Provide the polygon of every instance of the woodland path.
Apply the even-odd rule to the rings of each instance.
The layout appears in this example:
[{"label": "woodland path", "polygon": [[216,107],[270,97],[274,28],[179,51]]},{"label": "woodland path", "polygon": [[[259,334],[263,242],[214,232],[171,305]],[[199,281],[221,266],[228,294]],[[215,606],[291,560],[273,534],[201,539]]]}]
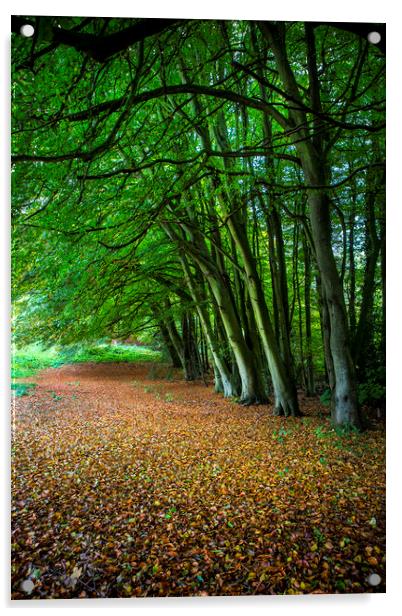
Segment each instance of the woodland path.
[{"label": "woodland path", "polygon": [[[202,383],[189,383],[157,377],[167,370],[152,364],[81,364],[46,370],[36,376],[37,388],[13,402],[12,521],[12,586],[14,599],[39,598],[277,594],[384,591],[385,526],[384,515],[385,434],[380,424],[362,435],[336,436],[315,400],[302,399],[303,420],[271,417],[271,406],[243,407],[221,397]],[[366,579],[373,573],[381,576],[381,584],[372,587]]]}]

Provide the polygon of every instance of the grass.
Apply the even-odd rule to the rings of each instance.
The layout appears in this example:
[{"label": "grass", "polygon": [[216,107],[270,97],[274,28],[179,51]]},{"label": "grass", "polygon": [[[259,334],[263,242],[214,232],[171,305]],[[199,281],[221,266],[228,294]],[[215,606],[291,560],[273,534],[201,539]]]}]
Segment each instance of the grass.
[{"label": "grass", "polygon": [[32,389],[36,387],[36,383],[12,383],[11,388],[17,398],[18,397],[25,395]]},{"label": "grass", "polygon": [[[161,353],[150,348],[131,345],[112,345],[104,344],[66,347],[43,349],[39,344],[33,344],[19,349],[14,349],[12,356],[11,369],[11,376],[13,383],[12,390],[17,391],[17,385],[21,388],[22,384],[15,383],[15,379],[19,379],[31,377],[41,370],[66,364],[92,362],[100,363],[107,362],[149,362],[161,360]],[[20,393],[15,395],[24,395]]]},{"label": "grass", "polygon": [[11,376],[13,380],[17,379],[30,377],[45,368],[54,367],[63,363],[60,359],[60,356],[56,349],[42,349],[37,343],[20,349],[14,349],[12,356],[11,369]]},{"label": "grass", "polygon": [[92,362],[98,362],[96,363],[107,362],[151,362],[161,360],[161,353],[146,347],[130,345],[109,345],[105,344],[96,346],[82,347],[76,351],[71,359],[71,363]]}]

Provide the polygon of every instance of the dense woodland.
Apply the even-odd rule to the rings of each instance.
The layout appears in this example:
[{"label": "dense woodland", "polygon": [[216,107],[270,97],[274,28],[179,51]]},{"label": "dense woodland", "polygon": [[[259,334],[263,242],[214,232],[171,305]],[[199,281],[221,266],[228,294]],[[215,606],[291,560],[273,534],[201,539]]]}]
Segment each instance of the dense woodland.
[{"label": "dense woodland", "polygon": [[[34,341],[65,345],[104,338],[138,339],[163,345],[174,367],[182,367],[186,380],[214,378],[215,390],[246,405],[272,402],[276,415],[299,416],[298,391],[312,396],[328,388],[333,423],[362,428],[361,403],[384,397],[385,327],[385,55],[358,32],[321,23],[48,17],[15,19],[12,55],[12,148],[14,337],[18,344]],[[26,39],[17,32],[26,21],[35,25],[35,36]]]}]

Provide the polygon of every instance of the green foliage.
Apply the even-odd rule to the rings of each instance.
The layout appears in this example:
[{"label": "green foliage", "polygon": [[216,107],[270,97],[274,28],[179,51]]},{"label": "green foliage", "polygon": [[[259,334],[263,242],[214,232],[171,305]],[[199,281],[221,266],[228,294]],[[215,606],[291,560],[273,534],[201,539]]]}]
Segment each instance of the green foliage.
[{"label": "green foliage", "polygon": [[[89,346],[76,345],[71,347],[59,348],[54,347],[45,349],[38,344],[34,344],[19,349],[14,347],[12,357],[11,368],[12,388],[17,396],[25,395],[34,384],[16,383],[15,380],[34,376],[37,372],[51,367],[55,368],[64,364],[91,362],[99,363],[108,362],[148,362],[157,361],[160,357],[160,353],[149,348],[129,345],[109,345],[105,344]],[[56,400],[61,399],[53,391]]]},{"label": "green foliage", "polygon": [[174,505],[172,508],[171,506],[165,514],[165,519],[171,519],[177,511],[176,507]]},{"label": "green foliage", "polygon": [[320,545],[324,543],[325,541],[325,535],[317,528],[313,528],[313,535],[318,545]]},{"label": "green foliage", "polygon": [[368,381],[365,383],[359,383],[357,389],[357,393],[359,404],[369,404],[373,405],[378,403],[385,399],[385,385],[374,381]]},{"label": "green foliage", "polygon": [[330,406],[331,402],[331,396],[332,398],[331,390],[328,388],[324,390],[324,391],[320,397],[320,402],[325,406]]},{"label": "green foliage", "polygon": [[36,387],[36,383],[12,383],[11,385],[11,389],[16,397],[20,397],[28,394],[30,390],[34,389]]},{"label": "green foliage", "polygon": [[24,378],[38,371],[48,367],[56,367],[68,363],[94,362],[98,363],[105,362],[151,362],[158,361],[160,357],[160,352],[145,347],[130,345],[115,345],[105,344],[86,346],[80,345],[76,345],[72,347],[53,347],[49,349],[44,349],[37,344],[14,350],[12,362],[12,376],[15,378]]},{"label": "green foliage", "polygon": [[96,346],[83,347],[75,353],[72,361],[73,363],[84,362],[94,362],[98,363],[103,362],[151,362],[158,361],[160,357],[160,353],[149,348],[129,345],[102,345]]},{"label": "green foliage", "polygon": [[342,592],[345,592],[346,590],[346,585],[345,581],[341,579],[337,579],[336,582],[336,589]]},{"label": "green foliage", "polygon": [[[16,342],[27,345],[33,341],[64,347],[86,342],[89,346],[61,353],[60,361],[148,361],[157,357],[150,352],[102,349],[93,341],[139,337],[162,350],[162,360],[168,359],[162,323],[173,322],[181,335],[182,314],[204,308],[216,340],[217,353],[231,369],[236,363],[233,338],[222,323],[211,283],[217,271],[224,282],[224,298],[242,322],[235,338],[256,350],[260,341],[247,339],[254,324],[253,308],[245,305],[245,257],[249,248],[266,304],[262,313],[274,315],[278,339],[286,340],[285,328],[293,329],[288,356],[294,356],[299,385],[313,369],[322,374],[324,358],[319,307],[322,298],[315,282],[317,270],[309,246],[307,192],[299,187],[308,180],[302,173],[300,142],[312,139],[320,159],[324,184],[331,183],[330,233],[332,254],[342,275],[346,301],[354,297],[348,312],[361,316],[370,235],[381,241],[383,212],[382,163],[384,156],[384,58],[375,46],[363,43],[356,34],[322,24],[309,34],[302,22],[261,26],[247,21],[184,20],[107,58],[107,71],[79,44],[48,45],[41,29],[34,46],[16,34],[12,40],[12,105],[13,323]],[[95,38],[118,32],[133,24],[133,20],[66,18],[47,17],[45,31],[51,34],[59,25],[68,31],[68,40],[74,41],[74,32]],[[382,331],[381,267],[375,268],[371,331]],[[292,93],[269,41],[276,31],[292,76]],[[369,380],[358,390],[361,401],[377,400],[383,392]],[[255,368],[264,383],[269,360],[256,357]],[[347,239],[352,237],[354,254],[353,276],[348,270]],[[381,335],[372,334],[375,354],[381,355]],[[197,316],[197,343],[200,351],[201,317]],[[330,405],[330,392],[323,392],[322,404]],[[292,109],[295,95],[300,98],[300,110]],[[320,108],[321,120],[311,110],[317,104]],[[199,298],[190,291],[192,276]],[[229,221],[242,232],[243,244]],[[183,254],[189,265],[184,276]],[[320,75],[315,89],[314,74]],[[285,371],[293,375],[292,364]]]},{"label": "green foliage", "polygon": [[[360,405],[367,404],[375,404],[385,399],[386,390],[385,385],[377,380],[370,380],[363,383],[359,383],[357,388],[358,398],[358,402]],[[331,402],[331,391],[328,387],[320,397],[321,403],[325,406],[330,406]],[[372,378],[376,379],[375,374]]]},{"label": "green foliage", "polygon": [[62,399],[62,396],[58,395],[56,392],[52,391],[50,392],[52,397],[55,401],[58,401]]},{"label": "green foliage", "polygon": [[173,368],[169,367],[166,372],[165,377],[166,380],[168,381],[172,381],[174,376]]},{"label": "green foliage", "polygon": [[[340,446],[342,446],[342,440],[344,437],[349,437],[352,435],[357,435],[361,432],[354,426],[347,424],[340,426],[333,426],[329,420],[328,425],[320,425],[316,427],[314,431],[316,438],[320,440],[325,439],[331,440],[333,441],[339,439],[341,440]],[[326,461],[325,456],[320,457],[320,463],[325,465]]]},{"label": "green foliage", "polygon": [[[378,485],[383,473],[383,444],[371,435],[358,436],[353,426],[332,427],[321,412],[307,424],[264,416],[265,409],[237,411],[219,396],[196,399],[200,388],[150,380],[174,376],[151,363],[161,359],[189,365],[198,357],[222,374],[221,382],[244,402],[262,401],[264,388],[277,391],[286,396],[300,384],[313,391],[312,375],[324,374],[324,353],[346,358],[350,352],[359,368],[359,401],[368,404],[382,399],[385,381],[367,368],[383,364],[385,298],[382,259],[384,238],[385,62],[380,50],[355,33],[323,24],[177,19],[158,34],[130,42],[130,32],[143,30],[133,19],[35,17],[37,32],[32,41],[12,34],[12,244],[13,341],[22,346],[38,341],[48,347],[13,353],[12,378],[29,378],[41,369],[80,362],[150,362],[149,382],[124,386],[124,403],[116,404],[119,388],[95,381],[88,392],[50,389],[24,406],[22,417],[16,412],[13,518],[13,598],[24,599],[24,581],[32,598],[82,596],[184,595],[201,589],[213,594],[328,592],[365,592],[369,566],[383,571],[383,495]],[[103,39],[127,41],[125,48],[99,62]],[[137,340],[151,348],[108,344],[108,340]],[[32,384],[12,384],[17,396],[28,392]],[[329,388],[320,397],[323,406],[332,404]],[[323,334],[332,338],[324,350]]]},{"label": "green foliage", "polygon": [[277,443],[283,444],[285,440],[284,437],[291,433],[293,431],[289,430],[286,430],[282,425],[278,431],[274,430],[273,433],[273,438],[274,438],[279,442]]},{"label": "green foliage", "polygon": [[326,426],[322,425],[319,425],[315,430],[315,434],[318,439],[328,438],[331,434],[328,430]]},{"label": "green foliage", "polygon": [[16,379],[30,377],[40,370],[55,366],[60,364],[60,357],[56,349],[44,349],[37,344],[35,344],[19,349],[14,349],[12,356],[11,367],[11,378]]},{"label": "green foliage", "polygon": [[357,435],[360,433],[358,429],[353,425],[349,424],[345,424],[341,426],[334,426],[334,431],[338,437],[342,438],[344,437],[348,437],[352,435]]}]

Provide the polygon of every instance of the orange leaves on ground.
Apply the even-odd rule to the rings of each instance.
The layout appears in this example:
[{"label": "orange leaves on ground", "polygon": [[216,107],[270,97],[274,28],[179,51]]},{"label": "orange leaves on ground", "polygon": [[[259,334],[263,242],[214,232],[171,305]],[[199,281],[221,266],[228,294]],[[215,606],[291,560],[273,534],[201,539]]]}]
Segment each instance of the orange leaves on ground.
[{"label": "orange leaves on ground", "polygon": [[[40,598],[332,593],[383,591],[385,582],[384,475],[384,435],[379,426],[363,435],[337,436],[320,414],[317,404],[304,405],[305,417],[301,420],[272,418],[270,406],[242,408],[198,384],[148,380],[145,365],[76,365],[42,373],[36,391],[16,401],[16,420],[13,428],[12,519],[12,591],[14,599]],[[80,381],[73,394],[68,382]],[[50,393],[57,390],[58,400]]]}]

